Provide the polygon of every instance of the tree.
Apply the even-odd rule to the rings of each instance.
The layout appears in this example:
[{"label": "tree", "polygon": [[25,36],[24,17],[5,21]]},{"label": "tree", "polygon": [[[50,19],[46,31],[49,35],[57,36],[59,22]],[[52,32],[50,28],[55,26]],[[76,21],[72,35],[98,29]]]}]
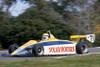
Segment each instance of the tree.
[{"label": "tree", "polygon": [[10,18],[9,21],[4,22],[0,23],[1,27],[0,25],[0,40],[3,47],[4,48],[8,48],[8,46],[14,43],[19,43],[17,44],[21,45],[30,40],[36,40],[41,39],[42,34],[48,30],[50,30],[55,36],[55,37],[63,39],[69,39],[69,37],[73,32],[71,28],[67,25],[63,23],[62,23],[54,18],[45,13],[39,11],[33,8],[31,8],[26,11],[26,12],[19,16],[15,18]]},{"label": "tree", "polygon": [[96,26],[96,29],[94,33],[95,33],[96,37],[96,38],[95,42],[93,46],[100,46],[100,24]]},{"label": "tree", "polygon": [[[17,1],[15,0],[3,0],[2,2],[1,0],[0,12],[4,12],[5,13],[5,17],[6,19],[10,17],[11,17],[9,10],[9,9],[14,1],[15,2]],[[3,11],[3,7],[4,9],[6,5],[7,9],[6,7],[5,12]]]},{"label": "tree", "polygon": [[88,1],[90,0],[81,0],[83,1],[79,0],[77,0],[72,3],[69,4],[73,6],[74,6],[72,13],[71,11],[73,18],[73,19],[68,22],[70,23],[67,23],[73,27],[74,28],[78,30],[76,31],[78,35],[79,34],[87,34],[91,33],[96,29],[94,29],[98,21],[99,15],[96,13],[95,12],[94,5],[95,1],[91,0],[91,2]]}]

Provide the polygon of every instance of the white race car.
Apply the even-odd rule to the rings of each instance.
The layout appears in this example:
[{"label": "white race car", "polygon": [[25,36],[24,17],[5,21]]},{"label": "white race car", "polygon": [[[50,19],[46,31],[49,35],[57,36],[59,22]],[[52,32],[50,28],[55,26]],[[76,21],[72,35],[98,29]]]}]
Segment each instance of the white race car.
[{"label": "white race car", "polygon": [[17,47],[19,46],[15,44],[11,45],[10,44],[9,50],[8,50],[11,56],[16,56],[25,55],[29,56],[28,55],[40,56],[45,55],[56,55],[71,54],[79,54],[88,53],[88,44],[84,41],[87,40],[93,43],[95,39],[95,35],[94,34],[84,35],[74,35],[70,37],[71,41],[69,40],[64,40],[58,39],[53,36],[54,35],[50,33],[50,31],[48,31],[48,32],[43,34],[42,39],[41,41],[31,40],[23,45],[19,47]]}]

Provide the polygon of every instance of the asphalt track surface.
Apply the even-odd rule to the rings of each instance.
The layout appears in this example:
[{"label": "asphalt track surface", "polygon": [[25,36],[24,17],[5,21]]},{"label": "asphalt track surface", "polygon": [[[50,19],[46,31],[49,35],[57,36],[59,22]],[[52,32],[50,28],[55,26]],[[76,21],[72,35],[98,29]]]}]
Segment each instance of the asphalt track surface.
[{"label": "asphalt track surface", "polygon": [[[29,59],[33,59],[46,58],[58,58],[70,56],[74,56],[74,55],[64,55],[62,56],[63,55],[57,56],[48,56],[36,57],[32,56],[28,57],[23,56],[21,57],[16,57],[6,56],[2,56],[1,54],[5,53],[8,54],[8,51],[6,50],[2,50],[1,52],[0,50],[0,61],[13,60],[18,60]],[[96,48],[89,48],[89,53],[87,54],[100,53],[100,47]],[[75,57],[76,56],[78,55],[75,55]]]}]

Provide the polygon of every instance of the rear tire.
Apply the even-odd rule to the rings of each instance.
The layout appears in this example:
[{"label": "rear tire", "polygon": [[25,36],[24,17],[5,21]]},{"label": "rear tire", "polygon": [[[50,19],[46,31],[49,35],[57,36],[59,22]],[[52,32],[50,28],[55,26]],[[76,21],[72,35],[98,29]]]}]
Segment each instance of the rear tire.
[{"label": "rear tire", "polygon": [[32,51],[33,55],[36,56],[42,56],[44,51],[43,46],[39,44],[37,44],[33,46]]},{"label": "rear tire", "polygon": [[15,51],[19,46],[17,44],[14,44],[10,45],[8,51],[10,55],[13,51]]},{"label": "rear tire", "polygon": [[87,49],[89,48],[88,44],[84,41],[79,41],[79,42],[76,46],[76,52],[79,54],[83,54],[88,53],[89,50]]}]

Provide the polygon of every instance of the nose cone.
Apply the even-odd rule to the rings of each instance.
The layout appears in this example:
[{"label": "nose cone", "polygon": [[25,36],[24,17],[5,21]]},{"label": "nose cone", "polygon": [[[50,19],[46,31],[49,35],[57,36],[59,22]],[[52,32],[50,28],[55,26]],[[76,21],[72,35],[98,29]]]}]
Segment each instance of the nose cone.
[{"label": "nose cone", "polygon": [[13,52],[12,51],[11,56],[17,55],[21,55],[26,53],[29,52],[25,49],[28,48],[26,49],[33,47],[34,44],[38,42],[34,40],[30,40],[30,41],[26,43]]},{"label": "nose cone", "polygon": [[32,56],[32,53],[31,52],[24,49],[19,49],[21,50],[16,50],[10,55],[13,56]]},{"label": "nose cone", "polygon": [[11,53],[11,56],[20,54],[21,53],[25,50],[21,48],[18,48],[18,49]]},{"label": "nose cone", "polygon": [[32,55],[31,50],[25,50],[29,48],[28,47],[24,48],[20,48],[22,47],[19,48],[12,53],[11,52],[11,56],[28,56]]}]

